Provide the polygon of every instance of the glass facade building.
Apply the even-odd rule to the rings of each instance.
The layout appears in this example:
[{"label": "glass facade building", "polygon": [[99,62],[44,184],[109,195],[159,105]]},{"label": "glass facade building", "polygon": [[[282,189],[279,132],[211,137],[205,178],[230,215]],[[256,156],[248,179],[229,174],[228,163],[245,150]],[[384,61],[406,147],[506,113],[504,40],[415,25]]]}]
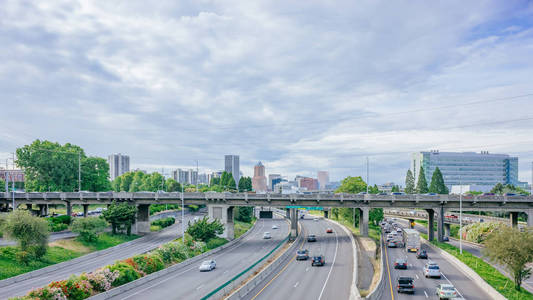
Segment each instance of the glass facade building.
[{"label": "glass facade building", "polygon": [[491,154],[485,151],[479,153],[471,152],[448,152],[430,151],[413,153],[411,161],[411,169],[415,177],[415,182],[417,182],[421,166],[424,168],[425,176],[429,186],[432,175],[437,166],[443,175],[444,182],[449,188],[454,185],[476,185],[493,186],[498,183],[518,185],[518,158],[503,154]]}]

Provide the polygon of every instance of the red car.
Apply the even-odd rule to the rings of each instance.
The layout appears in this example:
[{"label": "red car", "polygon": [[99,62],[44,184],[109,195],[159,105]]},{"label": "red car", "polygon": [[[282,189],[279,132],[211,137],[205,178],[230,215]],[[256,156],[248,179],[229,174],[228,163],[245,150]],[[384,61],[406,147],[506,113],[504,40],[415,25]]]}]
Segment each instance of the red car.
[{"label": "red car", "polygon": [[333,233],[333,230],[331,228],[327,228],[326,233]]}]

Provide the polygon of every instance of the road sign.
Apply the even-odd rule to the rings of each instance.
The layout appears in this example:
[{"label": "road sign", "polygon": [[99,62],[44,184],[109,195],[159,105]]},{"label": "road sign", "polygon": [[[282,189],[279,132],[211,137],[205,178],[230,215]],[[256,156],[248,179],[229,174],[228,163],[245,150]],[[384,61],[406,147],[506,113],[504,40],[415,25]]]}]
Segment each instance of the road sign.
[{"label": "road sign", "polygon": [[300,209],[311,210],[317,210],[322,211],[325,209],[322,207],[314,207],[298,206],[286,206],[286,208]]}]

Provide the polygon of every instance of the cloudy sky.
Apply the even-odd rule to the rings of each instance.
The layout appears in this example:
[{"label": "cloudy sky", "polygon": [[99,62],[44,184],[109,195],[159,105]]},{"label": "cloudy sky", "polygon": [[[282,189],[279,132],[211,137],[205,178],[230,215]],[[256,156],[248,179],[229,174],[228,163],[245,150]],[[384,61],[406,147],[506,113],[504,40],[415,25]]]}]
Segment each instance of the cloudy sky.
[{"label": "cloudy sky", "polygon": [[365,173],[365,157],[369,156],[372,183],[403,182],[411,152],[434,149],[442,151],[488,151],[519,156],[520,179],[530,181],[533,156],[533,5],[530,1],[315,1],[39,1],[3,0],[0,9],[0,162],[17,148],[38,138],[81,145],[88,154],[102,157],[119,152],[130,155],[132,167],[150,170],[195,166],[198,159],[201,171],[223,169],[223,154],[239,154],[244,175],[252,175],[253,164],[262,161],[268,173],[315,175],[317,170],[328,170],[332,180]]}]

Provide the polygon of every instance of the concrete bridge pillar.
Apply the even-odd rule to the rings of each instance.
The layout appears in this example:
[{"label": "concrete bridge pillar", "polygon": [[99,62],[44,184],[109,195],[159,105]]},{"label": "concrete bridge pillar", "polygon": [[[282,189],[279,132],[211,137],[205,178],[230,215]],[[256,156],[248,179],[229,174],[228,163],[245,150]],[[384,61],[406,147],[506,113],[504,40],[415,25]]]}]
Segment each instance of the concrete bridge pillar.
[{"label": "concrete bridge pillar", "polygon": [[[148,204],[139,204],[137,207],[137,212],[135,224],[134,226],[137,233],[149,233],[150,231],[149,210],[150,205]],[[85,215],[85,210],[86,212],[85,204],[84,206],[84,217]]]},{"label": "concrete bridge pillar", "polygon": [[71,203],[67,201],[66,204],[66,213],[68,216],[72,216],[72,207]]},{"label": "concrete bridge pillar", "polygon": [[533,227],[533,209],[529,209],[525,211],[527,215],[527,226],[529,227]]},{"label": "concrete bridge pillar", "polygon": [[432,209],[426,209],[428,216],[428,228],[427,226],[428,239],[429,241],[433,241],[434,239],[434,226],[433,228],[434,220],[434,210]]},{"label": "concrete bridge pillar", "polygon": [[286,208],[286,218],[290,220],[290,209],[288,208]]},{"label": "concrete bridge pillar", "polygon": [[368,237],[368,232],[369,212],[369,208],[365,207],[361,208],[359,208],[359,228],[361,236]]},{"label": "concrete bridge pillar", "polygon": [[208,205],[208,217],[210,221],[219,220],[224,226],[224,232],[219,236],[226,239],[233,240],[234,238],[234,231],[233,210],[233,206],[225,205]]},{"label": "concrete bridge pillar", "polygon": [[439,210],[438,214],[437,225],[437,232],[438,236],[437,238],[439,242],[444,242],[444,207],[442,206],[437,210]]},{"label": "concrete bridge pillar", "polygon": [[323,212],[324,214],[324,218],[328,219],[329,217],[329,210],[325,209]]},{"label": "concrete bridge pillar", "polygon": [[446,236],[450,237],[451,233],[451,225],[449,223],[445,223],[444,226],[445,236]]},{"label": "concrete bridge pillar", "polygon": [[412,229],[414,228],[414,224],[415,220],[414,219],[410,219],[408,220],[409,222],[409,228]]},{"label": "concrete bridge pillar", "polygon": [[518,228],[518,212],[510,212],[510,214],[511,224],[512,228]]},{"label": "concrete bridge pillar", "polygon": [[290,223],[291,228],[290,233],[290,239],[293,240],[298,236],[298,210],[293,208],[291,209],[290,210]]},{"label": "concrete bridge pillar", "polygon": [[31,212],[32,210],[32,204],[26,204],[26,206],[27,210]]},{"label": "concrete bridge pillar", "polygon": [[46,204],[40,204],[38,205],[39,209],[39,216],[41,216],[42,217],[47,215],[47,208]]},{"label": "concrete bridge pillar", "polygon": [[86,204],[81,205],[83,206],[83,217],[87,217],[88,215],[88,210],[89,206],[90,205]]}]

